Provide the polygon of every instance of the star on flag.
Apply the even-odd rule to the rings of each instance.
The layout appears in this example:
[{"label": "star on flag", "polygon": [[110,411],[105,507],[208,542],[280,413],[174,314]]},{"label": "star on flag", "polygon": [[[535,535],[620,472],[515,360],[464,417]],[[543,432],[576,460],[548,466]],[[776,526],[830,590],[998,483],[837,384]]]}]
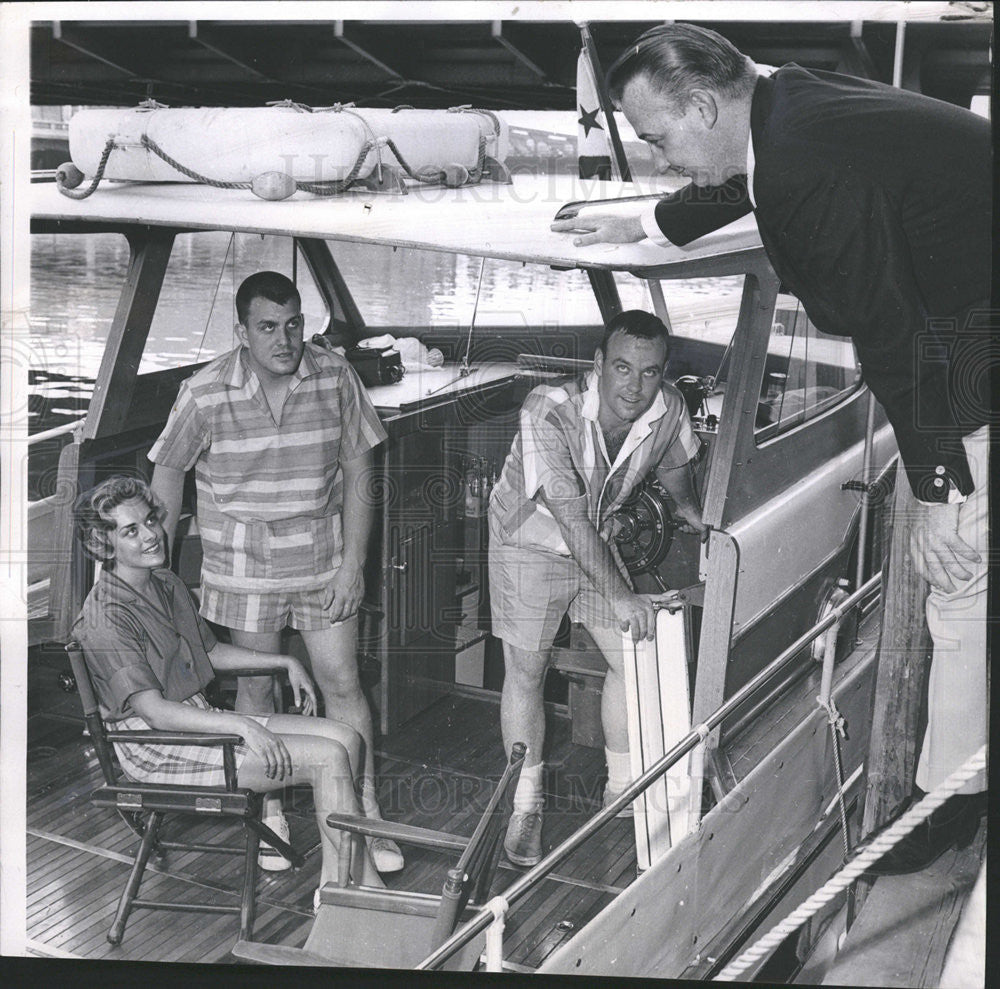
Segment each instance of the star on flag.
[{"label": "star on flag", "polygon": [[577,122],[584,128],[584,137],[588,137],[591,129],[603,129],[602,125],[597,121],[597,116],[599,112],[599,108],[589,111],[580,106],[579,109],[581,115]]}]

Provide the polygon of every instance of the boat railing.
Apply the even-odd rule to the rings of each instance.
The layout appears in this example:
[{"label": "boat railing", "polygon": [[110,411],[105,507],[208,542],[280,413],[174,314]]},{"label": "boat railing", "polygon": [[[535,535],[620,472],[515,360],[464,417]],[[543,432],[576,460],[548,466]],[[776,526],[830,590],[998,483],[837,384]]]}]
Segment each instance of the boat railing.
[{"label": "boat railing", "polygon": [[[863,603],[881,585],[881,570],[842,601],[829,609],[821,620],[801,636],[705,719],[690,731],[643,774],[627,786],[623,792],[499,895],[488,903],[416,966],[417,970],[435,969],[480,933],[496,922],[499,933],[505,916],[514,905],[531,891],[572,853],[709,736],[712,731],[737,710],[758,690],[770,684],[813,641],[841,622],[846,615]],[[497,956],[490,965],[491,944],[487,934],[487,970],[499,970]]]},{"label": "boat railing", "polygon": [[29,447],[43,441],[52,439],[72,432],[84,421],[85,417],[81,417],[71,421],[31,435],[27,439],[27,443]]}]

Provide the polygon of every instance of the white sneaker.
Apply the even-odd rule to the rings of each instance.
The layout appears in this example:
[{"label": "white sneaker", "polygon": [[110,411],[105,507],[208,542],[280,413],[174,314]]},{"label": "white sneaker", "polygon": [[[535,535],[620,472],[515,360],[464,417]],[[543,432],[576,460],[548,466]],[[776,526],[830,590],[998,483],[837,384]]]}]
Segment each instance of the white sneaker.
[{"label": "white sneaker", "polygon": [[[276,849],[262,840],[258,856],[258,866],[263,870],[271,872],[286,871],[292,867],[291,861],[285,857]],[[275,816],[270,816],[263,819],[262,823],[269,828],[280,838],[286,842],[289,841],[290,834],[287,820],[283,814]]]},{"label": "white sneaker", "polygon": [[391,839],[384,837],[367,837],[368,847],[375,867],[379,873],[392,873],[400,871],[404,868],[405,862],[399,846]]}]

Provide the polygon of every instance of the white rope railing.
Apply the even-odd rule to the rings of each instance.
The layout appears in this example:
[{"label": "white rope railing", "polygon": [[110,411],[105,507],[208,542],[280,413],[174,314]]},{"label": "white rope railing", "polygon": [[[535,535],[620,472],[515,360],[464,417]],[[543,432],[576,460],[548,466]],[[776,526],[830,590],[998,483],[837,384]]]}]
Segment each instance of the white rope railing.
[{"label": "white rope railing", "polygon": [[960,767],[908,811],[792,913],[729,964],[715,977],[715,981],[731,982],[773,951],[790,935],[840,893],[846,889],[870,867],[986,766],[986,746],[984,745]]}]

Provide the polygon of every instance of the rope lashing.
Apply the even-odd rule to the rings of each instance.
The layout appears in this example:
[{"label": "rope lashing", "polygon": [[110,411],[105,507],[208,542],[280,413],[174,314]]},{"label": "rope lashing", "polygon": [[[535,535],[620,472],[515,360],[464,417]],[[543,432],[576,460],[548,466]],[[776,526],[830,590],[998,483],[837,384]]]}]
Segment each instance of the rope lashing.
[{"label": "rope lashing", "polygon": [[[338,103],[329,108],[334,113],[344,113],[354,117],[361,121],[363,127],[369,136],[370,147],[365,151],[365,158],[371,149],[375,149],[376,157],[375,170],[378,182],[381,183],[383,179],[382,169],[383,165],[381,148],[383,143],[375,133],[369,122],[359,113],[354,110],[355,104],[353,102],[344,104]],[[357,167],[360,169],[360,163]]]},{"label": "rope lashing", "polygon": [[501,124],[499,116],[494,112],[487,109],[475,108],[470,105],[459,106],[448,108],[448,112],[457,112],[478,114],[487,117],[493,124],[494,132],[494,136],[499,136],[501,129]]},{"label": "rope lashing", "polygon": [[840,739],[846,736],[845,721],[832,698],[827,701],[820,695],[816,701],[826,712],[831,735],[831,740],[836,776],[838,806],[840,815],[842,839],[844,848],[844,863],[848,861],[850,854],[850,836],[847,815],[843,768],[840,747]]},{"label": "rope lashing", "polygon": [[510,904],[503,895],[499,893],[484,905],[493,914],[493,921],[486,930],[485,959],[486,972],[502,972],[502,942],[505,925],[505,918],[510,909]]},{"label": "rope lashing", "polygon": [[62,195],[75,200],[82,200],[88,197],[96,190],[102,179],[111,152],[117,147],[114,137],[110,136],[107,140],[100,159],[98,167],[90,184],[86,189],[79,190],[63,185],[63,176],[61,170],[56,171],[56,184],[59,191]]},{"label": "rope lashing", "polygon": [[183,165],[166,152],[151,138],[147,134],[143,134],[140,139],[142,146],[180,173],[200,183],[218,188],[235,189],[249,189],[252,184],[248,182],[230,182],[212,179],[198,172]]},{"label": "rope lashing", "polygon": [[[472,113],[487,117],[493,123],[494,138],[498,140],[502,127],[500,119],[496,113],[486,109],[474,108],[470,105],[463,105],[449,108],[448,112]],[[486,138],[481,134],[480,139],[478,161],[474,171],[470,171],[470,181],[476,183],[481,182],[485,168],[486,148]]]},{"label": "rope lashing", "polygon": [[857,857],[844,867],[798,908],[727,966],[715,977],[715,981],[731,982],[756,963],[766,957],[788,937],[840,893],[844,891],[870,867],[986,766],[986,746],[984,745],[962,765],[865,848]]},{"label": "rope lashing", "polygon": [[314,109],[305,104],[300,103],[287,98],[281,100],[269,101],[264,105],[280,109],[293,109],[298,112],[313,113]]},{"label": "rope lashing", "polygon": [[343,192],[353,184],[368,154],[377,143],[373,145],[372,141],[367,141],[361,150],[351,170],[343,180],[327,183],[296,182],[296,188],[320,196],[331,196]]},{"label": "rope lashing", "polygon": [[[267,106],[307,113],[322,112],[346,113],[358,118],[369,135],[345,179],[325,182],[293,181],[295,189],[326,197],[337,195],[345,191],[356,181],[365,160],[373,150],[376,155],[375,173],[381,183],[383,166],[382,147],[388,148],[406,174],[415,181],[424,184],[447,182],[449,174],[444,170],[432,170],[414,171],[392,138],[377,137],[368,121],[353,109],[353,104],[336,104],[330,107],[314,108],[287,99],[269,102]],[[217,188],[243,190],[254,188],[251,182],[234,182],[213,179],[183,164],[164,150],[146,133],[139,139],[143,148],[163,161],[180,174],[196,182]],[[87,188],[78,190],[65,184],[65,177],[57,172],[57,187],[63,195],[76,200],[86,199],[96,190],[102,180],[111,152],[120,146],[113,135],[107,141],[94,176]],[[485,171],[486,137],[481,133],[479,137],[477,164],[468,172],[470,184],[480,182]],[[499,133],[500,124],[497,116],[490,111],[459,107],[452,111],[480,113],[493,120],[495,131]]]}]

